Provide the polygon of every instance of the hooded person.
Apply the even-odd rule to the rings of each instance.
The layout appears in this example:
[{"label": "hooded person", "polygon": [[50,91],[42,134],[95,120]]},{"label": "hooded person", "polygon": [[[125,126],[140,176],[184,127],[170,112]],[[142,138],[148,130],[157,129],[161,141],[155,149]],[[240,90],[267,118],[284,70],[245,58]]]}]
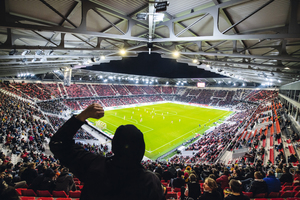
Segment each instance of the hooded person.
[{"label": "hooded person", "polygon": [[145,146],[143,134],[140,130],[133,125],[122,125],[118,127],[112,140],[112,150],[114,155],[108,158],[86,151],[80,146],[75,144],[73,137],[81,126],[84,124],[87,118],[94,118],[98,119],[104,116],[104,111],[101,105],[97,104],[92,104],[78,115],[71,118],[57,131],[51,139],[50,144],[50,148],[53,153],[60,161],[64,165],[69,168],[71,172],[83,182],[84,186],[81,193],[81,200],[94,200],[98,199],[109,200],[119,199],[128,200],[136,199],[151,200],[159,200],[163,198],[163,193],[160,182],[155,174],[143,168],[141,163],[145,150]]}]

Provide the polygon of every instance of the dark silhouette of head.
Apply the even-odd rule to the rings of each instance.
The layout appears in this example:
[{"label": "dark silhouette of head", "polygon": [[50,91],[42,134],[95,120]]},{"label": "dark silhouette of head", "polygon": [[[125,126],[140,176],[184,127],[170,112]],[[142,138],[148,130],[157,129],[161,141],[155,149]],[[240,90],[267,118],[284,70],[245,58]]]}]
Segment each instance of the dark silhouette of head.
[{"label": "dark silhouette of head", "polygon": [[116,159],[119,159],[123,161],[126,166],[126,164],[131,165],[135,165],[140,163],[144,155],[145,151],[145,145],[144,141],[143,134],[138,128],[133,125],[122,125],[117,128],[117,129],[113,138],[112,143],[112,150],[114,154]]}]

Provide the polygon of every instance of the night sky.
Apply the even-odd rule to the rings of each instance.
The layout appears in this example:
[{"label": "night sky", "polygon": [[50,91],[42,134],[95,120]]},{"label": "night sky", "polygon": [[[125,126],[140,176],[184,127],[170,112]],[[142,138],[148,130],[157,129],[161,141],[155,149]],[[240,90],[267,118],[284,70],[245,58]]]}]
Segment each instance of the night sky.
[{"label": "night sky", "polygon": [[139,53],[138,57],[125,57],[121,60],[115,61],[110,61],[110,63],[101,63],[101,65],[96,65],[85,68],[91,70],[129,74],[150,76],[168,78],[219,78],[224,76],[203,70],[198,68],[194,66],[190,66],[184,63],[178,63],[175,59],[161,58],[161,55],[156,53],[149,54],[147,53]]}]

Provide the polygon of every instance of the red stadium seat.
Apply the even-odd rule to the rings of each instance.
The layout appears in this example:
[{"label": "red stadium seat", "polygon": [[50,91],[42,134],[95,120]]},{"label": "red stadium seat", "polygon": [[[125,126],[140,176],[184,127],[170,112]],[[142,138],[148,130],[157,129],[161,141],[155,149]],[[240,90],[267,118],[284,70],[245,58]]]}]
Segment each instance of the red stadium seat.
[{"label": "red stadium seat", "polygon": [[175,192],[168,192],[166,195],[166,199],[172,199],[172,198],[176,199],[177,197],[177,193]]},{"label": "red stadium seat", "polygon": [[294,197],[300,197],[300,191],[299,191],[297,192],[296,192]]},{"label": "red stadium seat", "polygon": [[243,194],[249,197],[249,198],[253,198],[253,192],[243,192]]},{"label": "red stadium seat", "polygon": [[173,192],[181,192],[181,188],[174,188]]},{"label": "red stadium seat", "polygon": [[75,191],[70,191],[69,193],[69,197],[74,198],[80,198],[81,192],[82,191],[77,191],[79,190]]},{"label": "red stadium seat", "polygon": [[267,196],[267,193],[259,193],[261,194],[257,194],[253,197],[256,198],[263,198]]},{"label": "red stadium seat", "polygon": [[281,198],[294,197],[295,193],[294,191],[282,191],[281,193],[280,191],[280,196]]},{"label": "red stadium seat", "polygon": [[35,200],[35,197],[32,197],[22,196],[21,195],[20,200]]},{"label": "red stadium seat", "polygon": [[287,182],[282,185],[284,186],[292,186],[293,183]]},{"label": "red stadium seat", "polygon": [[38,195],[31,189],[27,189],[25,190],[21,190],[22,196],[32,196],[36,197]]},{"label": "red stadium seat", "polygon": [[17,193],[18,191],[19,196],[22,196],[22,192],[20,191],[25,190],[27,190],[27,188],[16,188]]},{"label": "red stadium seat", "polygon": [[294,186],[294,189],[293,190],[298,192],[299,190],[300,192],[300,186]]},{"label": "red stadium seat", "polygon": [[57,198],[54,200],[72,200],[72,198]]},{"label": "red stadium seat", "polygon": [[53,191],[52,193],[53,197],[64,197],[68,198],[68,195],[64,192],[66,191]]},{"label": "red stadium seat", "polygon": [[269,193],[268,197],[271,198],[276,198],[280,196],[280,193],[278,192],[273,192]]},{"label": "red stadium seat", "polygon": [[256,198],[253,200],[269,200],[266,198]]},{"label": "red stadium seat", "polygon": [[52,197],[51,193],[47,190],[37,190],[37,195],[40,197]]},{"label": "red stadium seat", "polygon": [[54,198],[50,197],[40,197],[36,200],[54,200]]},{"label": "red stadium seat", "polygon": [[286,186],[284,187],[283,187],[281,191],[290,191],[294,189],[294,187],[292,186]]},{"label": "red stadium seat", "polygon": [[290,198],[285,199],[287,200],[300,200],[300,198],[294,197],[290,197]]}]

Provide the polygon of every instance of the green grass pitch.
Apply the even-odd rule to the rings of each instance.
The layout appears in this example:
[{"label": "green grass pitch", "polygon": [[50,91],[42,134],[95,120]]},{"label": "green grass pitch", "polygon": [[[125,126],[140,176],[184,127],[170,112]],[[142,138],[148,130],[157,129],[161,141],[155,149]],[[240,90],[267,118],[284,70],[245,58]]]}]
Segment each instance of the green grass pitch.
[{"label": "green grass pitch", "polygon": [[[223,119],[233,112],[229,111],[219,110],[172,103],[164,103],[160,104],[157,104],[120,109],[105,111],[105,116],[99,120],[106,122],[106,129],[103,130],[107,133],[113,134],[119,125],[133,124],[143,132],[146,145],[146,149],[145,156],[151,159],[154,159],[180,145],[187,140],[193,138],[197,134],[203,134],[208,129],[214,125],[213,123]],[[97,119],[89,119],[90,122],[95,123]]]}]

